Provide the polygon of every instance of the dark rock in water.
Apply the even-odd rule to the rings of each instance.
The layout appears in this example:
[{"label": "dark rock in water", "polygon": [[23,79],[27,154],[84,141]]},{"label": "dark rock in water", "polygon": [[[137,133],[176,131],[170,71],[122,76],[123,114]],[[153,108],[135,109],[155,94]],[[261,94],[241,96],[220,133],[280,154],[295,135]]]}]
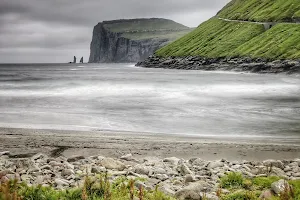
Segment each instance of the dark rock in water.
[{"label": "dark rock in water", "polygon": [[83,63],[83,56],[80,60],[80,63]]},{"label": "dark rock in water", "polygon": [[286,73],[290,74],[295,73],[300,73],[300,60],[284,60],[270,61],[263,59],[239,58],[203,58],[195,56],[184,57],[180,58],[174,58],[170,57],[166,58],[153,56],[149,56],[145,61],[136,63],[136,66],[144,67],[149,68],[163,68],[174,69],[197,70],[214,71],[218,70],[227,71],[235,71],[240,72],[245,71],[255,73]]},{"label": "dark rock in water", "polygon": [[74,56],[73,63],[76,63],[76,59],[77,61],[76,57],[77,56]]}]

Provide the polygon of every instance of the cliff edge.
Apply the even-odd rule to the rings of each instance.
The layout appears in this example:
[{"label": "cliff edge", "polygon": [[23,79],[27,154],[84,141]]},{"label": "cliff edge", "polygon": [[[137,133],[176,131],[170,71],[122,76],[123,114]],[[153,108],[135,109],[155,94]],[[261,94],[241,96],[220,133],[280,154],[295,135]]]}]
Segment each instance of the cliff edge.
[{"label": "cliff edge", "polygon": [[144,60],[151,55],[158,49],[186,34],[193,30],[183,25],[170,20],[154,18],[151,19],[132,19],[122,20],[104,21],[98,24],[94,27],[92,40],[90,48],[90,55],[89,62],[92,63],[129,62],[136,62]]}]

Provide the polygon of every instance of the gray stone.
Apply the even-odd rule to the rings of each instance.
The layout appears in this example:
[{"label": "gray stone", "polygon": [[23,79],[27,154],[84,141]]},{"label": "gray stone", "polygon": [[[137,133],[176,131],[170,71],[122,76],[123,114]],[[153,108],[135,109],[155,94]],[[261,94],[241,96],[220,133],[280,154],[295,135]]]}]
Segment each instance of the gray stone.
[{"label": "gray stone", "polygon": [[[287,189],[289,190],[290,188],[290,186],[288,182],[282,179],[278,181],[271,184],[271,189],[274,193],[278,195],[285,191]],[[288,188],[286,188],[287,186]]]},{"label": "gray stone", "polygon": [[162,181],[164,181],[168,179],[169,177],[165,174],[156,174],[155,177],[156,178]]},{"label": "gray stone", "polygon": [[134,172],[138,174],[149,175],[151,168],[147,166],[141,165],[136,165],[133,170],[134,170]]},{"label": "gray stone", "polygon": [[2,156],[9,155],[11,153],[8,151],[2,151],[4,152],[0,152],[0,158]]},{"label": "gray stone", "polygon": [[185,182],[186,184],[191,182],[195,182],[195,178],[190,174],[187,174],[185,177]]},{"label": "gray stone", "polygon": [[69,162],[75,162],[86,158],[83,156],[77,155],[75,156],[70,157],[66,160]]},{"label": "gray stone", "polygon": [[62,169],[61,175],[64,176],[68,176],[73,175],[76,173],[71,169],[64,169],[63,171]]},{"label": "gray stone", "polygon": [[65,186],[69,186],[70,184],[70,182],[68,180],[56,178],[54,181],[57,186],[61,187],[62,185],[62,187]]},{"label": "gray stone", "polygon": [[181,160],[175,157],[168,157],[170,158],[166,158],[162,161],[164,162],[172,164],[174,166],[178,165],[178,162]]},{"label": "gray stone", "polygon": [[210,162],[207,167],[209,169],[214,169],[219,167],[223,167],[224,165],[224,163],[220,161],[212,161],[214,162]]},{"label": "gray stone", "polygon": [[101,159],[100,164],[107,169],[122,171],[127,167],[121,162],[117,160],[110,158],[106,158],[102,160]]},{"label": "gray stone", "polygon": [[182,163],[179,167],[179,172],[182,173],[180,174],[184,176],[188,174],[193,174],[193,173],[185,163]]},{"label": "gray stone", "polygon": [[263,191],[259,198],[260,199],[264,200],[268,200],[273,198],[274,194],[272,191],[273,190],[268,189],[270,190],[267,190]]},{"label": "gray stone", "polygon": [[199,182],[192,183],[189,185],[183,188],[175,193],[175,197],[180,200],[184,200],[188,199],[197,200],[201,199],[200,194],[200,192],[209,192],[207,191],[210,187],[210,186],[207,182],[203,181],[197,181]]},{"label": "gray stone", "polygon": [[91,174],[92,173],[98,174],[106,172],[106,168],[105,167],[93,166],[91,170]]},{"label": "gray stone", "polygon": [[284,169],[284,165],[281,161],[277,160],[273,160],[269,159],[271,160],[266,160],[263,162],[264,166],[266,166],[270,167],[271,166],[279,168],[283,170]]},{"label": "gray stone", "polygon": [[137,160],[133,158],[133,155],[131,154],[126,154],[128,155],[121,156],[121,158],[120,159],[128,161],[133,161],[137,162]]}]

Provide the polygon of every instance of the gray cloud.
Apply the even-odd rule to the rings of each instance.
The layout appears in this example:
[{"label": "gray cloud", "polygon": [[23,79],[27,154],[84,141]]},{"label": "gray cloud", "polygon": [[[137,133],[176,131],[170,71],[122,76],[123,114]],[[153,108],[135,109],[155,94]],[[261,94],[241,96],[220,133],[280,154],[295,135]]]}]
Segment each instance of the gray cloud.
[{"label": "gray cloud", "polygon": [[[230,0],[184,0],[154,0],[150,1],[132,0],[51,0],[0,0],[0,62],[28,62],[31,58],[32,62],[49,62],[53,61],[53,56],[57,53],[58,62],[65,62],[67,58],[63,58],[62,55],[67,56],[75,55],[75,53],[88,57],[89,44],[91,39],[92,31],[94,25],[101,21],[108,20],[126,18],[157,17],[169,18],[188,26],[196,26],[213,15]],[[26,55],[26,59],[24,61],[24,55]],[[71,53],[72,49],[74,53]]]}]

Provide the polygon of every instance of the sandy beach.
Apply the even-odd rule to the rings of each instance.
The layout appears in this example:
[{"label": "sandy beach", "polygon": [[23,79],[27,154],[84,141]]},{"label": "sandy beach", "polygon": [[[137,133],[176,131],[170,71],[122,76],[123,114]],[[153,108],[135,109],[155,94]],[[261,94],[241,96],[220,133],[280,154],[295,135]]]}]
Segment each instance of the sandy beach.
[{"label": "sandy beach", "polygon": [[300,158],[300,139],[289,139],[279,138],[275,139],[269,138],[235,138],[231,137],[223,138],[209,138],[188,136],[176,135],[142,133],[122,132],[94,131],[77,131],[55,130],[21,129],[5,128],[0,128],[0,151],[10,151],[10,156],[16,158],[29,157],[37,153],[44,153],[51,156],[64,156],[68,157],[74,155],[92,156],[99,155],[116,158],[129,153],[133,154],[137,158],[151,157],[152,156],[162,158],[174,156],[182,159],[201,158],[207,160],[211,160],[226,159],[230,161],[240,161],[245,160],[256,161],[260,161],[268,159],[279,159],[279,160]]}]

